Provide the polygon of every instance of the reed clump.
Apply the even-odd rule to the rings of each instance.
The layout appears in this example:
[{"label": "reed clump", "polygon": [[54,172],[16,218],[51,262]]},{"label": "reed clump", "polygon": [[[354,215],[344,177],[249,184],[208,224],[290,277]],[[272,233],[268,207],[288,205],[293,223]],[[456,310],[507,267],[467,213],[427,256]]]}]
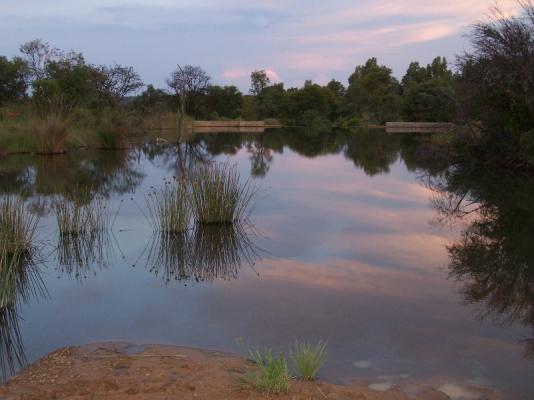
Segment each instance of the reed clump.
[{"label": "reed clump", "polygon": [[73,198],[60,198],[55,201],[54,208],[59,232],[60,236],[68,235],[73,236],[79,236],[92,235],[106,231],[109,227],[109,217],[105,200],[100,197],[96,197],[88,202],[84,201],[90,196],[90,189],[83,187],[78,187],[74,192],[75,194]]},{"label": "reed clump", "polygon": [[35,134],[37,141],[36,139],[37,152],[43,154],[56,154],[65,152],[65,143],[68,136],[69,126],[68,121],[55,115],[50,115],[35,121],[32,128]]},{"label": "reed clump", "polygon": [[40,217],[37,215],[30,213],[24,201],[17,197],[9,197],[0,198],[0,241],[4,247],[6,254],[18,256],[28,254],[34,247],[33,243],[35,238],[37,227]]},{"label": "reed clump", "polygon": [[185,232],[188,226],[190,214],[187,187],[183,182],[175,180],[170,181],[166,180],[164,186],[159,189],[153,189],[146,197],[146,202],[148,210],[148,217],[154,231],[166,234],[177,234]]},{"label": "reed clump", "polygon": [[294,346],[290,353],[290,357],[300,378],[304,380],[315,380],[318,372],[326,360],[327,358],[327,343],[323,341],[319,341],[316,345],[312,345],[306,342],[295,341]]},{"label": "reed clump", "polygon": [[247,218],[255,195],[257,191],[250,179],[243,181],[235,165],[230,166],[228,163],[216,163],[201,169],[190,178],[192,208],[197,222],[201,224],[217,224],[232,223],[239,220],[243,220]]}]

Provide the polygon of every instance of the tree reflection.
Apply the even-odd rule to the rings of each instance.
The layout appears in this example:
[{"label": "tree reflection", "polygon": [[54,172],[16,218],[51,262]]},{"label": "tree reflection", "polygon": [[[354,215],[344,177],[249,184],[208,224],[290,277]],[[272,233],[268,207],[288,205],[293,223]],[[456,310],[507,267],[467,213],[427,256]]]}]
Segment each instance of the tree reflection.
[{"label": "tree reflection", "polygon": [[89,187],[91,191],[107,197],[114,193],[121,194],[132,192],[141,182],[144,176],[137,168],[138,155],[135,150],[102,151],[102,150],[67,154],[50,157],[37,156],[9,157],[0,162],[0,192],[7,193],[19,193],[26,196],[63,194],[75,185],[81,185]]},{"label": "tree reflection", "polygon": [[[480,308],[480,318],[490,318],[501,324],[519,324],[534,329],[534,247],[532,243],[534,232],[534,181],[519,177],[497,175],[482,171],[465,171],[458,168],[454,168],[441,175],[428,179],[429,186],[436,191],[437,196],[434,205],[438,211],[438,220],[442,223],[463,223],[460,239],[448,247],[450,258],[449,270],[452,277],[462,284],[460,291],[466,303],[476,305]],[[532,357],[534,353],[534,338],[526,340],[526,355]]]},{"label": "tree reflection", "polygon": [[355,166],[362,169],[368,175],[372,176],[378,174],[389,172],[390,165],[397,161],[399,157],[400,144],[397,136],[388,134],[381,130],[360,130],[353,133],[347,142],[344,154],[346,158],[352,160]]}]

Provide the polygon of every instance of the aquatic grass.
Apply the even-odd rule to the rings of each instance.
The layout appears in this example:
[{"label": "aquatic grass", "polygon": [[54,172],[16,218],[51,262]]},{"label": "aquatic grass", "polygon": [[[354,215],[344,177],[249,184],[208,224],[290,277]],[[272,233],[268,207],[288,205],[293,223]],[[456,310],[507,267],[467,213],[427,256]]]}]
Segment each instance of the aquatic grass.
[{"label": "aquatic grass", "polygon": [[183,182],[174,180],[173,181],[165,180],[164,186],[159,189],[153,189],[146,197],[146,201],[148,212],[148,218],[153,228],[154,232],[158,232],[168,234],[175,234],[184,232],[188,226],[190,214],[187,187]]},{"label": "aquatic grass", "polygon": [[105,199],[99,196],[95,197],[88,202],[85,201],[91,197],[89,187],[78,186],[68,198],[63,197],[55,200],[53,208],[55,212],[59,234],[64,235],[76,236],[79,235],[83,236],[105,231],[110,227],[109,224],[110,219]]},{"label": "aquatic grass", "polygon": [[14,305],[0,306],[0,378],[3,380],[7,379],[8,373],[14,373],[18,367],[24,367],[27,363],[24,346],[19,326],[19,317]]},{"label": "aquatic grass", "polygon": [[252,183],[250,179],[243,181],[235,165],[230,166],[228,163],[216,163],[200,169],[199,171],[192,175],[190,181],[192,206],[197,222],[201,224],[217,224],[232,223],[238,220],[243,220],[247,218],[254,198],[257,191],[256,187]]},{"label": "aquatic grass", "polygon": [[277,355],[273,354],[272,350],[268,349],[255,349],[250,350],[250,355],[252,359],[259,367],[259,371],[249,371],[244,378],[244,383],[248,386],[258,391],[268,394],[273,394],[286,393],[289,389],[291,379],[285,358],[281,354]]},{"label": "aquatic grass", "polygon": [[0,199],[0,241],[4,247],[5,252],[10,255],[19,255],[28,253],[34,248],[34,241],[38,223],[40,219],[39,215],[34,214],[29,212],[25,201],[18,197],[7,196]]},{"label": "aquatic grass", "polygon": [[247,231],[249,225],[239,221],[230,225],[226,224],[220,225],[205,225],[197,224],[192,231],[189,260],[192,276],[195,280],[236,279],[241,268],[246,265],[253,267],[258,259],[260,259],[260,250],[255,244]]},{"label": "aquatic grass", "polygon": [[290,353],[290,357],[295,367],[296,371],[301,378],[305,380],[315,380],[318,372],[326,360],[327,358],[327,343],[323,341],[320,341],[314,346],[306,342],[295,341],[294,346]]}]

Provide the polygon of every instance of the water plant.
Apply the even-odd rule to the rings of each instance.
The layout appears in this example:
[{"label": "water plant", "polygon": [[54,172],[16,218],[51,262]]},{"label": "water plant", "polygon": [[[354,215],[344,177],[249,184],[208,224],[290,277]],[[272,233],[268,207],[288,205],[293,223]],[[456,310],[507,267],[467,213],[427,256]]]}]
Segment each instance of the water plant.
[{"label": "water plant", "polygon": [[3,249],[7,254],[16,256],[29,253],[34,247],[33,243],[34,241],[37,227],[40,216],[29,212],[25,202],[18,197],[7,196],[0,199],[0,241],[5,248]]},{"label": "water plant", "polygon": [[285,358],[280,354],[275,356],[271,349],[256,349],[250,350],[250,355],[253,361],[258,365],[259,369],[257,372],[249,371],[245,376],[245,383],[250,387],[263,393],[272,394],[286,393],[289,389],[290,381],[290,375]]},{"label": "water plant", "polygon": [[323,341],[320,341],[314,346],[306,342],[300,342],[296,340],[293,348],[290,353],[290,357],[299,376],[305,380],[312,380],[316,379],[319,370],[327,359],[327,343]]},{"label": "water plant", "polygon": [[184,232],[187,229],[190,215],[187,189],[185,184],[181,181],[173,180],[166,180],[164,186],[159,189],[153,189],[146,197],[146,202],[148,210],[148,218],[153,228],[154,232],[158,232],[166,234],[176,234]]},{"label": "water plant", "polygon": [[202,168],[193,175],[190,180],[192,206],[197,222],[201,224],[217,224],[232,223],[239,220],[244,220],[248,216],[254,198],[257,192],[257,188],[252,183],[250,179],[243,181],[235,165],[230,165],[227,163],[215,163]]},{"label": "water plant", "polygon": [[56,199],[54,206],[58,229],[60,235],[68,235],[72,236],[96,234],[98,232],[103,232],[109,228],[109,217],[105,200],[101,197],[95,197],[94,199],[87,201],[91,196],[89,188],[79,186],[69,198],[64,198]]}]

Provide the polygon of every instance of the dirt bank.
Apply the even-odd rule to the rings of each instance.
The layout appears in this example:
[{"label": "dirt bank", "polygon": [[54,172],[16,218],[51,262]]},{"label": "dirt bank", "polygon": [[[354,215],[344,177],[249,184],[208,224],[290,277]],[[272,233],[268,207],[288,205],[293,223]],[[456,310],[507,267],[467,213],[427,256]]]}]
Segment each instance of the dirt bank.
[{"label": "dirt bank", "polygon": [[[0,386],[0,399],[46,400],[51,399],[207,399],[264,399],[269,397],[245,387],[241,381],[246,371],[254,367],[244,359],[234,355],[211,351],[167,346],[139,346],[121,343],[106,343],[64,348],[52,353],[28,367],[5,384]],[[377,391],[365,387],[349,386],[339,386],[324,382],[303,382],[293,381],[289,393],[270,397],[283,400],[329,399],[333,400],[350,399],[400,400],[407,399],[436,400],[449,398],[442,393],[429,389],[408,397],[396,389]]]}]

